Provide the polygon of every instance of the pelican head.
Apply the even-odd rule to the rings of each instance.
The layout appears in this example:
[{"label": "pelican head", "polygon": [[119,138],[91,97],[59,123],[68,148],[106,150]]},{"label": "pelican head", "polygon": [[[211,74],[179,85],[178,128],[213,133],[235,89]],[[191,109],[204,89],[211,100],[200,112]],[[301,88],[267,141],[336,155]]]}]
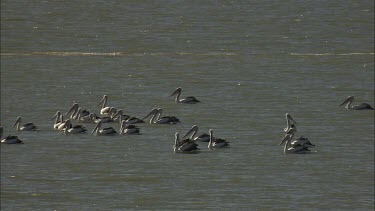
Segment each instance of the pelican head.
[{"label": "pelican head", "polygon": [[61,115],[61,112],[59,111],[57,111],[53,117],[52,116],[51,120],[55,119],[55,118],[59,120]]},{"label": "pelican head", "polygon": [[354,100],[354,96],[348,96],[346,100],[338,106],[341,106],[346,104],[345,108],[349,109],[350,105],[352,104]]},{"label": "pelican head", "polygon": [[98,105],[104,104],[103,105],[103,107],[105,107],[108,99],[108,96],[107,95],[103,95],[103,97],[100,101]]},{"label": "pelican head", "polygon": [[193,139],[195,135],[196,135],[198,131],[198,127],[197,125],[193,125],[192,128],[182,137],[184,138],[190,135],[191,133],[190,139]]},{"label": "pelican head", "polygon": [[70,114],[75,114],[77,111],[79,107],[79,104],[77,103],[73,103],[73,104],[69,110],[65,113],[65,116],[68,116]]},{"label": "pelican head", "polygon": [[97,122],[97,124],[93,130],[92,133],[96,133],[100,130],[102,123],[101,119],[100,121]]},{"label": "pelican head", "polygon": [[12,127],[16,127],[17,125],[17,128],[19,124],[20,125],[22,120],[21,116],[18,116],[15,123],[14,123]]},{"label": "pelican head", "polygon": [[179,87],[169,96],[174,96],[176,94],[180,95],[181,93],[181,87]]},{"label": "pelican head", "polygon": [[143,118],[141,119],[144,120],[151,116],[154,116],[158,114],[158,108],[154,108]]},{"label": "pelican head", "polygon": [[285,128],[284,129],[285,132],[287,132],[293,124],[294,127],[296,124],[297,124],[295,120],[293,119],[289,113],[286,113],[285,116],[287,123],[287,127]]}]

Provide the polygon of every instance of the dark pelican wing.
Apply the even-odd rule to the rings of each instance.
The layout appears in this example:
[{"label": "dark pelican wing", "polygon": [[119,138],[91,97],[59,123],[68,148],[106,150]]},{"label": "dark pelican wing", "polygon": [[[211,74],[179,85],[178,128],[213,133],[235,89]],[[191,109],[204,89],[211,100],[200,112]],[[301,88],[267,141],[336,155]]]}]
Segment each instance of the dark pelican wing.
[{"label": "dark pelican wing", "polygon": [[209,142],[209,138],[210,138],[209,134],[205,133],[202,134],[195,138],[195,140],[205,142]]},{"label": "dark pelican wing", "polygon": [[196,150],[199,150],[198,146],[199,145],[195,143],[191,141],[184,144],[182,144],[178,147],[179,149],[179,151],[188,152]]},{"label": "dark pelican wing", "polygon": [[158,124],[176,124],[180,122],[180,121],[177,117],[173,116],[164,116],[166,117],[162,117],[155,122]]},{"label": "dark pelican wing", "polygon": [[194,97],[192,96],[190,96],[186,98],[181,100],[181,102],[191,104],[199,103],[201,101],[198,100]]},{"label": "dark pelican wing", "polygon": [[361,103],[360,105],[356,105],[352,107],[352,109],[357,110],[374,110],[374,108],[370,105],[367,103]]},{"label": "dark pelican wing", "polygon": [[24,142],[19,139],[18,136],[16,136],[8,135],[5,139],[0,142],[3,144],[24,144]]}]

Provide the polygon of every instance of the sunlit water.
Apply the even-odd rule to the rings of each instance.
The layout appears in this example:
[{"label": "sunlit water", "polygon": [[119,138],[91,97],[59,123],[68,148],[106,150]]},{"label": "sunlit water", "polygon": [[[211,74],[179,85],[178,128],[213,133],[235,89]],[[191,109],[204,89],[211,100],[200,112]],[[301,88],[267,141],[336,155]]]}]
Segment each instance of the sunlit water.
[{"label": "sunlit water", "polygon": [[[240,1],[141,1],[97,1],[76,2],[54,1],[1,1],[1,124],[5,129],[5,134],[17,135],[26,143],[22,145],[1,145],[1,210],[257,210],[304,210],[309,209],[374,210],[374,111],[349,111],[338,105],[350,95],[356,96],[356,103],[366,102],[374,106],[374,1],[368,1]],[[177,125],[162,125],[140,124],[142,135],[132,136],[97,137],[91,134],[94,124],[84,124],[90,133],[81,135],[66,135],[53,129],[52,115],[58,110],[65,113],[74,101],[84,108],[99,114],[98,103],[104,94],[109,96],[108,105],[123,109],[128,114],[143,118],[153,107],[162,107],[165,115],[176,115],[182,122]],[[231,141],[231,148],[208,150],[206,143],[198,143],[201,150],[195,154],[173,154],[174,132],[186,133],[194,124],[198,125],[201,133],[213,129],[214,135]],[[298,124],[297,136],[307,136],[316,146],[309,155],[284,155],[278,140],[284,135],[285,112],[290,113]],[[195,105],[176,104],[170,94],[178,87],[182,87],[182,97],[194,96],[203,102]],[[26,122],[34,122],[40,129],[36,132],[17,132],[11,128],[18,115]],[[107,123],[117,129],[119,124]]]}]

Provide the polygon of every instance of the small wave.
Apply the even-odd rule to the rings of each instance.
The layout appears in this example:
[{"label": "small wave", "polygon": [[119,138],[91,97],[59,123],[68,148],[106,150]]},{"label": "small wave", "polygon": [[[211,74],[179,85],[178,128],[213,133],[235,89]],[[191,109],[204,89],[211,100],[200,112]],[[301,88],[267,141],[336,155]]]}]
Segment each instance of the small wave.
[{"label": "small wave", "polygon": [[343,56],[360,55],[374,55],[374,53],[373,52],[365,53],[358,53],[352,52],[354,53],[290,53],[290,55],[297,56]]}]

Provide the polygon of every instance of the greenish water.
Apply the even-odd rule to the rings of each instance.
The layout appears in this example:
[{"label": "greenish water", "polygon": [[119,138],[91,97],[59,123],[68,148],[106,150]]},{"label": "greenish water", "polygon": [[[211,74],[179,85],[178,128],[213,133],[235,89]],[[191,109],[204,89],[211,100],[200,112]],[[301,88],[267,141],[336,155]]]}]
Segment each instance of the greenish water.
[{"label": "greenish water", "polygon": [[[75,2],[53,1],[1,1],[1,121],[5,134],[18,135],[25,145],[1,145],[1,210],[307,210],[374,210],[374,111],[349,111],[337,106],[350,95],[356,96],[356,103],[366,102],[374,106],[374,1],[125,1],[96,1]],[[177,125],[140,125],[142,135],[137,136],[98,137],[91,134],[69,135],[53,130],[51,118],[58,109],[65,113],[74,101],[92,112],[99,113],[98,103],[104,94],[109,96],[108,104],[134,116],[143,117],[154,107],[162,107],[165,115],[176,115],[182,122]],[[231,148],[209,151],[205,143],[199,143],[200,154],[173,154],[174,134],[187,132],[195,123],[203,133],[213,128],[215,135],[231,141]],[[309,155],[283,155],[283,147],[277,145],[284,133],[286,111],[298,122],[297,136],[304,135],[317,145]],[[176,104],[170,95],[177,87],[182,87],[182,97],[195,96],[203,103],[193,105]],[[41,129],[36,132],[17,132],[11,127],[18,116],[22,116],[25,122],[33,122]],[[90,133],[95,125],[85,124]],[[118,129],[117,123],[106,124]]]}]

